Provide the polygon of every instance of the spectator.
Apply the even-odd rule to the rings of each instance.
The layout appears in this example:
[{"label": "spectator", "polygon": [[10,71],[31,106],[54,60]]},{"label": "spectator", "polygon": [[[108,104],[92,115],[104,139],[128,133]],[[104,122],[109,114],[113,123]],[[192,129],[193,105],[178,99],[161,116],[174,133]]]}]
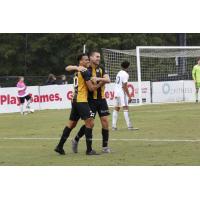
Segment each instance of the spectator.
[{"label": "spectator", "polygon": [[46,80],[45,85],[51,85],[56,84],[56,79],[55,75],[51,74],[49,74],[47,81]]},{"label": "spectator", "polygon": [[56,83],[59,85],[62,85],[67,84],[66,77],[65,75],[61,75],[60,77],[59,75],[59,78]]}]

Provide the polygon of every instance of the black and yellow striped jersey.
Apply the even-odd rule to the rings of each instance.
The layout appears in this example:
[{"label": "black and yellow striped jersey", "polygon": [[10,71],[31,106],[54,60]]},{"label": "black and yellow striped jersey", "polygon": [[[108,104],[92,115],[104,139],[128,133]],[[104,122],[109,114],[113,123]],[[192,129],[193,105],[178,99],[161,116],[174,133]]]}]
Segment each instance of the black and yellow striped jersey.
[{"label": "black and yellow striped jersey", "polygon": [[[90,99],[105,99],[105,85],[103,85],[103,86],[92,92],[89,92],[88,97]],[[107,75],[107,73],[104,68],[105,67],[100,66],[96,67],[91,67],[91,65],[88,69],[90,72],[92,77],[98,77],[102,78],[106,73]]]},{"label": "black and yellow striped jersey", "polygon": [[86,81],[89,81],[91,78],[91,72],[88,70],[84,71],[86,72],[75,72],[74,77],[74,87],[73,102],[88,102],[88,88],[86,84]]}]

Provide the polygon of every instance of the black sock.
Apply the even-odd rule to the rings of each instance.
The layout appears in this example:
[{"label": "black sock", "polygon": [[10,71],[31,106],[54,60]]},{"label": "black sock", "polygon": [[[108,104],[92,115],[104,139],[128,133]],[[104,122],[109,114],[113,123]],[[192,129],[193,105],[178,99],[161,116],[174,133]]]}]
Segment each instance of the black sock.
[{"label": "black sock", "polygon": [[75,138],[75,141],[78,142],[79,142],[79,139],[84,136],[85,132],[85,125],[83,125],[80,129]]},{"label": "black sock", "polygon": [[63,131],[63,133],[61,137],[60,141],[58,145],[59,148],[63,148],[63,146],[69,136],[72,129],[71,129],[67,127],[65,127]]},{"label": "black sock", "polygon": [[109,134],[109,130],[105,129],[102,129],[102,139],[103,137],[102,147],[107,147],[108,145]]},{"label": "black sock", "polygon": [[90,128],[85,127],[85,134],[86,140],[87,152],[93,151],[92,150],[92,129]]}]

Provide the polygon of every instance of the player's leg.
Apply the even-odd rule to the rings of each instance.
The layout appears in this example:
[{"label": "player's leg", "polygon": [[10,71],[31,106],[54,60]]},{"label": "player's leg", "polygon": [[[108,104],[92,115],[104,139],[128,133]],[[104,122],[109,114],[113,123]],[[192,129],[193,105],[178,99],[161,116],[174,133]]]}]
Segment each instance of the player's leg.
[{"label": "player's leg", "polygon": [[124,116],[128,129],[133,129],[133,127],[129,113],[128,102],[128,98],[126,94],[124,94],[121,98],[121,104],[123,108]]},{"label": "player's leg", "polygon": [[122,104],[123,108],[124,116],[128,129],[129,130],[138,130],[138,128],[133,127],[133,126],[129,113],[128,98],[127,99],[125,95],[124,102],[122,99]]},{"label": "player's leg", "polygon": [[78,132],[74,139],[72,139],[72,150],[74,153],[78,153],[78,144],[80,139],[84,136],[85,132],[85,124],[82,126],[81,127]]},{"label": "player's leg", "polygon": [[20,103],[20,111],[21,115],[24,115],[24,106],[25,98],[23,97],[19,97]]},{"label": "player's leg", "polygon": [[128,106],[123,106],[124,117],[127,125],[128,129],[132,129],[133,127],[130,117],[129,112]]},{"label": "player's leg", "polygon": [[84,134],[86,138],[86,148],[87,146],[86,154],[89,155],[95,155],[96,153],[92,148],[92,136],[93,138],[92,132],[94,124],[94,120],[93,118],[89,118],[85,120],[84,119],[85,125]]},{"label": "player's leg", "polygon": [[98,112],[100,119],[102,127],[102,152],[105,153],[110,153],[111,151],[109,147],[108,148],[109,134],[109,121],[108,117],[110,113],[109,114],[109,109],[107,103],[105,99],[101,99],[103,100],[98,100],[97,106]]},{"label": "player's leg", "polygon": [[56,148],[55,147],[55,151],[62,155],[66,154],[65,153],[64,149],[63,148],[63,147],[69,136],[72,130],[72,129],[76,127],[77,121],[73,121],[69,120],[68,125],[64,127],[66,128],[63,129],[63,132],[61,136],[60,140]]},{"label": "player's leg", "polygon": [[196,83],[196,103],[198,103],[198,95],[200,84],[200,83]]},{"label": "player's leg", "polygon": [[27,102],[26,109],[28,109],[29,113],[31,108],[30,106],[31,102],[31,97],[32,96],[28,95],[26,96],[25,97],[25,98]]},{"label": "player's leg", "polygon": [[86,145],[87,149],[86,151],[86,155],[98,155],[92,148],[92,132],[94,124],[94,114],[91,110],[88,103],[84,102],[86,103],[78,103],[77,105],[77,109],[80,116],[82,120],[84,120],[85,123],[84,134],[86,138]]},{"label": "player's leg", "polygon": [[105,153],[110,153],[111,151],[109,147],[108,148],[109,134],[109,121],[108,116],[104,116],[100,117],[100,118],[102,126],[102,152]]},{"label": "player's leg", "polygon": [[[72,141],[72,150],[74,153],[78,153],[78,145],[79,141],[84,135],[86,136],[86,140],[87,152],[91,152],[92,150],[92,132],[93,126],[91,129],[91,124],[94,124],[94,122],[87,119],[86,121],[85,119],[85,124],[81,127],[79,131],[75,137]],[[87,128],[86,126],[87,123]]]},{"label": "player's leg", "polygon": [[55,151],[63,155],[65,154],[63,147],[71,132],[73,128],[75,128],[79,119],[80,119],[80,117],[77,110],[76,105],[77,104],[72,103],[72,107],[69,119],[68,125],[66,126],[65,127],[63,131],[62,135],[58,144],[56,148],[55,147]]},{"label": "player's leg", "polygon": [[117,125],[118,117],[120,109],[121,104],[120,101],[120,97],[115,97],[115,105],[112,116],[112,130],[117,130]]},{"label": "player's leg", "polygon": [[[82,126],[81,127],[75,137],[72,141],[72,151],[75,153],[79,152],[78,151],[78,143],[81,138],[85,135],[85,124]],[[89,100],[89,102],[88,103],[93,115],[92,119],[93,118],[95,118],[97,110],[96,104],[93,100]]]},{"label": "player's leg", "polygon": [[84,136],[85,128],[85,124],[82,126],[81,127],[78,132],[74,139],[72,141],[76,142],[77,143],[78,143],[80,139]]}]

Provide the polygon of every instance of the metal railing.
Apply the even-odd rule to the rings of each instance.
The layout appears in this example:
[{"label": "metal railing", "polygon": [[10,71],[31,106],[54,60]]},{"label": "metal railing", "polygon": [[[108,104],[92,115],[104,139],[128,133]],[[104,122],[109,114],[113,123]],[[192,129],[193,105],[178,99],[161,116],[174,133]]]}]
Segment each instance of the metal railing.
[{"label": "metal railing", "polygon": [[[25,83],[29,86],[38,86],[45,85],[45,83],[48,77],[46,76],[26,76],[24,77],[25,79]],[[0,76],[0,87],[16,87],[17,82],[18,80],[18,76]],[[69,84],[73,83],[73,75],[67,75],[66,78],[67,83]]]}]

